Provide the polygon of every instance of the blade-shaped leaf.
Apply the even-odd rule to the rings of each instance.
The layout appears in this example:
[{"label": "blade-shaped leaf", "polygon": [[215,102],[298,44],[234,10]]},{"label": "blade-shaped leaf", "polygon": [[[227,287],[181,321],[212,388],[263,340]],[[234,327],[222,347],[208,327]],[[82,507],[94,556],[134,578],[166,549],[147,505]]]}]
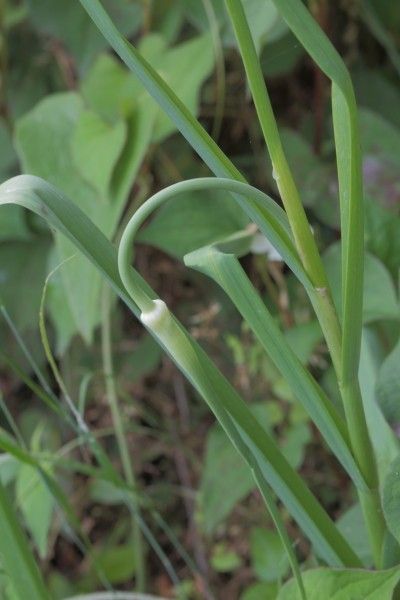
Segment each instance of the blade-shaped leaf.
[{"label": "blade-shaped leaf", "polygon": [[365,483],[350,451],[346,425],[334,406],[295,355],[267,308],[257,293],[234,255],[221,252],[216,244],[186,255],[185,260],[186,264],[199,270],[214,279],[225,291],[249,325],[271,359],[287,381],[295,395],[302,404],[324,437],[333,452],[343,465],[358,487],[364,487]]},{"label": "blade-shaped leaf", "polygon": [[363,246],[364,242],[361,161],[357,111],[352,82],[343,61],[327,37],[314,20],[302,2],[293,2],[289,3],[285,0],[273,0],[284,20],[316,63],[332,82],[332,101],[341,206],[341,219],[343,254],[343,343],[342,376],[345,381],[357,378],[361,338],[361,332],[363,265]]},{"label": "blade-shaped leaf", "polygon": [[[151,328],[151,333],[156,337],[210,406],[232,441],[253,470],[274,490],[328,563],[332,565],[360,565],[359,560],[298,474],[294,471],[272,439],[259,424],[240,397],[216,368],[205,353],[171,315],[167,320],[168,335],[165,339]],[[35,177],[20,176],[0,186],[0,204],[15,203],[26,207],[47,219],[50,224],[69,237],[111,283],[115,290],[137,316],[139,310],[127,293],[119,275],[116,249],[78,208],[50,185]],[[134,269],[128,269],[130,280],[148,298],[154,298],[154,293]],[[180,346],[180,354],[175,353]],[[169,327],[173,328],[172,336]]]}]

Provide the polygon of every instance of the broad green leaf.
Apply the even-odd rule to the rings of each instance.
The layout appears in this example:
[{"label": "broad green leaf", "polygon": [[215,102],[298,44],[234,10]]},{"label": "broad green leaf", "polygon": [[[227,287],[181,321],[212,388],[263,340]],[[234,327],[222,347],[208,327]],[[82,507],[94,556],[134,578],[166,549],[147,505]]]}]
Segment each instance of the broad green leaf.
[{"label": "broad green leaf", "polygon": [[370,548],[368,535],[362,511],[359,502],[349,508],[346,512],[342,514],[336,523],[339,529],[351,545],[356,553],[361,557],[365,566],[370,567],[373,563],[373,559]]},{"label": "broad green leaf", "polygon": [[295,325],[285,331],[285,337],[294,352],[303,365],[307,365],[317,345],[323,341],[323,335],[317,320]]},{"label": "broad green leaf", "polygon": [[[109,237],[114,236],[126,199],[149,144],[154,122],[154,111],[141,103],[129,118],[126,124],[121,121],[106,133],[107,125],[92,113],[89,118],[93,127],[93,120],[100,126],[101,139],[82,138],[82,126],[87,127],[87,117],[82,98],[77,94],[68,93],[49,96],[18,122],[16,136],[17,146],[25,171],[44,177],[68,194],[100,228]],[[66,330],[61,324],[59,329],[60,348],[69,343],[66,334],[79,333],[87,342],[91,341],[94,329],[100,318],[100,304],[101,282],[99,275],[85,258],[78,256],[66,263],[61,270],[62,287],[75,323],[75,328]],[[76,248],[67,240],[56,233],[56,243],[58,255],[56,263],[60,263],[74,255]],[[129,128],[129,136],[125,144],[121,143],[125,137],[125,127]],[[54,313],[58,308],[50,306],[54,295],[49,298],[50,311]],[[96,144],[96,154],[91,150],[92,144]],[[111,189],[108,194],[105,189],[112,182]],[[80,281],[79,290],[74,283]],[[101,195],[96,188],[104,190]],[[86,134],[95,132],[92,128]],[[80,139],[82,145],[76,146]]]},{"label": "broad green leaf", "polygon": [[376,395],[383,413],[388,421],[396,427],[400,424],[400,373],[399,369],[400,361],[400,340],[389,355],[384,361],[379,371],[376,384]]},{"label": "broad green leaf", "polygon": [[137,81],[121,63],[109,54],[102,54],[98,58],[82,82],[81,87],[81,92],[85,101],[89,108],[111,122],[130,115],[137,101],[137,97],[141,92],[141,88]]},{"label": "broad green leaf", "polygon": [[47,600],[49,597],[44,584],[39,570],[35,562],[27,540],[21,528],[11,500],[1,482],[0,483],[0,510],[1,526],[2,530],[0,538],[0,564],[11,581],[13,589],[20,598],[29,598],[33,600]]},{"label": "broad green leaf", "polygon": [[215,571],[222,573],[228,573],[237,569],[241,566],[242,562],[238,554],[233,550],[229,548],[230,547],[223,543],[219,543],[214,546],[211,558],[210,560],[211,566]]},{"label": "broad green leaf", "polygon": [[50,240],[45,238],[42,240],[35,238],[30,241],[11,242],[0,244],[0,298],[15,326],[21,331],[29,329],[36,329],[38,324],[38,315],[42,290],[47,271],[47,264],[50,247]]},{"label": "broad green leaf", "polygon": [[376,258],[367,253],[365,263],[364,297],[363,314],[363,320],[366,323],[381,319],[393,319],[398,320],[400,317],[400,309],[398,297],[392,280],[388,272],[382,263]]},{"label": "broad green leaf", "polygon": [[393,432],[385,419],[378,403],[376,392],[376,387],[377,379],[382,360],[383,351],[380,345],[379,339],[377,335],[372,329],[364,328],[362,339],[360,367],[360,384],[367,424],[375,452],[375,456],[378,464],[378,471],[380,479],[380,483],[382,483],[389,466],[400,450],[400,445]]},{"label": "broad green leaf", "polygon": [[128,137],[127,142],[112,177],[109,202],[109,210],[104,222],[104,229],[107,233],[108,228],[110,228],[110,235],[114,235],[118,223],[139,170],[150,146],[155,122],[156,112],[153,106],[149,106],[144,97],[141,97],[138,101],[134,111],[127,119]]},{"label": "broad green leaf", "polygon": [[175,124],[199,155],[216,175],[234,178],[243,181],[243,177],[233,164],[193,116],[186,106],[151,65],[133,46],[129,45],[120,33],[107,12],[99,0],[79,0],[82,5],[113,48],[127,66],[131,70],[157,103]]},{"label": "broad green leaf", "polygon": [[45,558],[47,554],[49,531],[53,515],[54,507],[54,500],[52,495],[37,470],[33,467],[26,464],[21,464],[16,481],[16,498],[18,506],[22,513],[27,528],[30,532],[32,536],[41,558]]},{"label": "broad green leaf", "polygon": [[393,461],[390,466],[389,470],[384,481],[383,490],[383,510],[387,524],[391,532],[397,541],[400,542],[400,453]]},{"label": "broad green leaf", "polygon": [[[382,263],[375,257],[370,254],[366,254],[365,259],[364,297],[363,314],[363,322],[366,323],[384,319],[393,319],[398,320],[400,317],[400,308],[394,285],[389,274]],[[340,314],[342,312],[341,307],[340,291],[341,287],[341,248],[340,243],[335,243],[324,253],[324,262],[332,290],[333,298]]]},{"label": "broad green leaf", "polygon": [[[39,31],[63,41],[76,59],[82,72],[88,67],[98,52],[104,50],[107,45],[104,39],[98,32],[78,3],[67,0],[57,0],[56,4],[51,0],[26,0],[30,12],[32,21]],[[137,31],[141,25],[142,15],[141,4],[136,2],[128,4],[122,0],[105,0],[105,4],[125,35],[131,35]]]},{"label": "broad green leaf", "polygon": [[[260,52],[263,46],[267,43],[280,38],[287,30],[271,0],[243,0],[243,5],[249,24],[256,48]],[[224,46],[230,47],[235,46],[235,39],[225,7],[224,0],[213,0],[213,6],[219,26],[221,36]],[[194,0],[185,0],[185,9],[187,18],[193,22],[198,28],[204,31],[209,29],[209,22],[203,4]]]},{"label": "broad green leaf", "polygon": [[[174,48],[168,49],[166,45],[159,45],[157,55],[153,60],[149,59],[152,65],[160,72],[167,83],[175,92],[185,104],[189,111],[193,114],[198,113],[200,86],[211,73],[214,65],[214,51],[210,35],[207,34],[180,44]],[[167,116],[160,112],[157,117],[153,140],[159,143],[175,130],[175,126],[170,121]],[[151,52],[143,50],[143,55],[147,57],[147,52],[151,57]],[[147,44],[151,40],[146,40]]]},{"label": "broad green leaf", "polygon": [[[98,208],[104,201],[99,201],[97,192],[81,177],[73,159],[71,144],[73,133],[83,109],[83,102],[77,94],[67,93],[47,97],[17,123],[16,134],[17,149],[20,155],[24,171],[43,177],[70,195],[78,205],[100,225]],[[96,301],[100,292],[100,277],[83,257],[76,257],[73,261],[69,261],[61,271],[65,294],[75,321],[76,328],[88,343],[91,339],[93,330],[99,319],[99,305]],[[74,255],[76,249],[65,239],[56,233],[56,242],[59,263]],[[74,283],[77,279],[81,282],[79,291]]]},{"label": "broad green leaf", "polygon": [[276,600],[278,591],[278,585],[275,583],[268,583],[261,582],[252,585],[248,588],[245,591],[240,597],[240,600]]},{"label": "broad green leaf", "polygon": [[105,198],[108,194],[112,175],[117,162],[120,156],[126,141],[127,131],[125,122],[121,120],[112,125],[110,125],[94,112],[85,111],[80,114],[71,140],[73,157],[75,164],[81,175],[88,182]]},{"label": "broad green leaf", "polygon": [[284,547],[278,535],[275,531],[268,530],[258,527],[252,529],[250,536],[250,551],[252,567],[258,577],[263,581],[270,582],[281,580],[288,573],[289,567],[289,561]]},{"label": "broad green leaf", "polygon": [[17,157],[13,145],[11,135],[6,123],[3,118],[0,118],[0,181],[4,181],[8,177],[13,174],[12,169],[17,163]]},{"label": "broad green leaf", "polygon": [[267,43],[263,48],[260,57],[260,62],[263,73],[267,78],[287,76],[294,68],[304,54],[304,50],[290,31],[288,31],[281,37],[276,40]]},{"label": "broad green leaf", "polygon": [[189,193],[178,202],[171,202],[162,207],[153,218],[151,222],[139,233],[138,240],[160,248],[172,255],[181,258],[186,254],[200,247],[242,230],[249,221],[244,214],[230,198],[223,192],[215,191],[211,193],[204,193],[199,198],[199,194]]},{"label": "broad green leaf", "polygon": [[11,454],[5,453],[0,453],[0,481],[3,486],[7,486],[9,483],[15,479],[18,469],[18,461]]},{"label": "broad green leaf", "polygon": [[385,157],[391,161],[397,166],[400,164],[400,129],[388,121],[378,112],[374,112],[367,109],[362,109],[359,114],[360,122],[361,142],[364,155],[371,155],[379,157]]},{"label": "broad green leaf", "polygon": [[5,209],[0,221],[0,243],[18,240],[29,240],[32,236],[31,232],[30,232],[24,217],[23,211],[17,207],[10,206]]},{"label": "broad green leaf", "polygon": [[396,41],[396,37],[400,23],[400,11],[395,7],[390,10],[388,0],[384,0],[378,3],[374,0],[363,0],[362,18],[379,43],[382,45],[396,70],[400,75],[400,54]]},{"label": "broad green leaf", "polygon": [[[243,401],[210,360],[208,356],[172,316],[169,323],[174,330],[167,343],[160,341],[173,360],[177,360],[176,349],[170,345],[176,342],[180,348],[178,365],[208,404],[232,441],[255,473],[255,477],[265,498],[269,484],[328,563],[335,565],[360,565],[360,561],[334,526],[331,520],[299,476],[290,466],[266,431],[260,426]],[[24,206],[45,217],[51,225],[66,235],[92,262],[106,278],[135,315],[139,315],[138,307],[128,294],[119,274],[116,250],[107,239],[76,206],[52,186],[37,178],[30,176],[20,176],[0,186],[0,204],[14,203]],[[140,292],[154,299],[155,295],[137,272],[126,266]],[[182,353],[182,344],[187,351]]]},{"label": "broad green leaf", "polygon": [[[200,87],[207,77],[211,74],[214,62],[214,54],[211,40],[209,35],[202,35],[171,48],[168,47],[166,41],[158,34],[147,35],[139,46],[143,55],[165,79],[184,103],[190,112],[194,114],[198,111]],[[149,101],[148,94],[134,76],[111,57],[104,55],[98,59],[83,85],[83,95],[92,107],[105,117],[113,119],[130,114],[139,101],[145,102],[147,109],[156,112],[156,122],[152,141],[159,142],[175,131],[175,127],[168,118]]]},{"label": "broad green leaf", "polygon": [[311,440],[311,434],[309,426],[307,423],[300,423],[290,426],[284,436],[282,444],[282,451],[289,462],[296,470],[302,465],[305,455],[306,446]]},{"label": "broad green leaf", "polygon": [[366,199],[366,241],[367,249],[382,261],[389,270],[395,282],[398,277],[398,270],[400,262],[400,216],[396,215],[391,211],[384,208],[373,199]]},{"label": "broad green leaf", "polygon": [[[382,69],[376,69],[361,66],[352,70],[352,78],[355,86],[357,98],[359,105],[368,109],[400,128],[400,116],[397,107],[400,100],[400,91],[398,87],[386,74]],[[376,141],[380,143],[381,139]]]},{"label": "broad green leaf", "polygon": [[[207,438],[206,451],[198,499],[198,518],[204,532],[208,535],[212,534],[220,523],[227,518],[236,505],[248,495],[255,487],[254,480],[246,464],[229,441],[220,427],[216,426],[210,430]],[[290,464],[295,468],[302,462],[305,444],[310,440],[310,433],[307,425],[301,423],[288,429],[280,445],[283,454]],[[256,417],[258,422],[270,433],[273,423],[270,418],[270,414],[268,410],[270,403],[251,404],[251,411]],[[231,490],[229,494],[225,494],[227,489]]]},{"label": "broad green leaf", "polygon": [[97,557],[97,563],[109,583],[114,584],[122,583],[130,580],[134,576],[136,567],[134,559],[135,555],[132,545],[126,544],[122,545],[105,547]]},{"label": "broad green leaf", "polygon": [[[397,567],[386,571],[342,570],[316,569],[303,572],[303,579],[308,600],[367,600],[392,600],[394,590],[400,579],[400,571]],[[277,600],[301,600],[294,581],[290,581],[283,587],[278,595]]]},{"label": "broad green leaf", "polygon": [[[198,517],[202,528],[206,534],[210,535],[215,529],[230,513],[239,501],[246,497],[255,486],[253,477],[246,464],[226,437],[220,427],[213,427],[208,435],[203,470],[198,499]],[[229,495],[225,492],[229,489]]]},{"label": "broad green leaf", "polygon": [[137,381],[150,374],[159,366],[162,358],[162,352],[159,346],[151,336],[146,333],[138,342],[134,349],[124,355],[120,355],[114,350],[116,364],[120,365],[119,369],[130,383]]}]

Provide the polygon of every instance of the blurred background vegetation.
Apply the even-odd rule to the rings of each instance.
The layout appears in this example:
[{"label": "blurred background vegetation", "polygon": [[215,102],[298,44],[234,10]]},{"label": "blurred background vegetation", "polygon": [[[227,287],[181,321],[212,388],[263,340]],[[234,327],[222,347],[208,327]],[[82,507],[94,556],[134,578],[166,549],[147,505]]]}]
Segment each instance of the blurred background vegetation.
[{"label": "blurred background vegetation", "polygon": [[[290,567],[249,472],[208,411],[150,337],[103,287],[99,276],[65,239],[49,230],[40,219],[12,206],[0,212],[0,448],[0,476],[13,496],[55,599],[114,586],[128,591],[137,588],[138,565],[134,558],[135,527],[142,529],[146,590],[163,597],[273,600]],[[127,218],[153,192],[181,179],[210,174],[136,80],[109,50],[77,0],[0,0],[0,180],[22,172],[41,176],[60,188],[92,218],[108,237],[116,241]],[[245,228],[248,220],[220,193],[211,193],[196,202],[190,197],[160,210],[141,232],[137,260],[141,271],[239,389],[265,427],[274,430],[287,457],[307,479],[311,488],[347,532],[349,523],[361,522],[352,542],[361,552],[366,548],[363,524],[348,483],[286,384],[220,290],[181,264],[182,255],[218,238]],[[365,341],[362,366],[394,431],[400,434],[399,325],[400,201],[400,4],[391,0],[309,0],[309,7],[350,67],[360,108],[366,215]],[[277,192],[222,0],[102,0],[115,21],[210,132],[250,182],[276,197]],[[337,293],[340,255],[336,172],[329,104],[329,85],[279,17],[271,0],[248,0],[244,3],[280,126],[284,144],[332,282]],[[337,394],[321,332],[302,290],[262,238],[255,235],[250,253],[241,261],[298,355],[336,401]],[[49,409],[49,399],[68,394],[116,468],[126,473],[126,457],[121,462],[118,419],[109,404],[115,395],[135,475],[140,521],[133,520],[118,491],[95,471],[92,453],[65,418]],[[78,532],[33,467],[7,445],[13,440],[55,476],[70,503],[82,531]],[[311,561],[308,544],[288,517],[287,524],[303,562]],[[58,372],[51,368],[38,328],[42,300],[45,326]],[[4,598],[14,598],[8,580],[0,574]]]}]

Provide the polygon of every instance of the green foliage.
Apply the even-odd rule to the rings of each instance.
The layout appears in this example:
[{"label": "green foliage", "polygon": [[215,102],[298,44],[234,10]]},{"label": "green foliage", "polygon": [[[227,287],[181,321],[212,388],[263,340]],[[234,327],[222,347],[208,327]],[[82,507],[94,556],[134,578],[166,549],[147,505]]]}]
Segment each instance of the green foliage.
[{"label": "green foliage", "polygon": [[34,600],[45,600],[49,597],[40,573],[32,555],[28,542],[19,524],[18,519],[13,506],[7,492],[4,488],[2,483],[0,483],[0,513],[2,524],[2,534],[0,540],[0,561],[3,568],[12,583],[13,593],[17,595],[21,598],[26,597],[30,597]]},{"label": "green foliage", "polygon": [[289,563],[286,551],[277,532],[266,530],[262,528],[255,528],[251,531],[250,538],[250,550],[253,569],[260,579],[267,582],[279,581],[283,579],[289,570]]},{"label": "green foliage", "polygon": [[362,559],[365,566],[368,567],[372,564],[373,560],[368,543],[368,534],[360,505],[357,503],[349,508],[346,512],[341,515],[337,522],[338,527],[343,534],[352,546],[354,550]]},{"label": "green foliage", "polygon": [[[260,527],[257,512],[251,519],[250,554],[252,571],[260,581],[243,590],[241,600],[336,598],[392,598],[400,575],[398,422],[399,244],[398,172],[400,151],[399,91],[391,76],[399,66],[396,24],[398,12],[390,2],[363,1],[359,15],[377,42],[365,30],[368,64],[387,65],[378,72],[359,63],[354,70],[356,94],[362,108],[358,115],[351,80],[342,60],[301,1],[271,0],[166,1],[78,0],[71,1],[27,0],[23,6],[1,10],[0,76],[10,86],[0,109],[1,180],[16,173],[17,159],[10,133],[15,127],[15,147],[24,171],[37,175],[12,179],[0,188],[0,300],[7,355],[11,355],[10,336],[35,376],[23,372],[18,361],[5,355],[5,363],[30,389],[29,401],[40,399],[57,414],[57,427],[47,426],[40,445],[27,409],[15,418],[0,396],[5,428],[0,430],[0,482],[0,506],[5,524],[0,550],[0,592],[8,599],[48,596],[7,494],[13,488],[16,507],[48,575],[47,588],[55,598],[122,583],[146,592],[145,562],[148,543],[160,559],[179,597],[188,598],[209,587],[206,576],[195,571],[204,562],[202,544],[192,520],[190,491],[186,489],[186,456],[175,458],[198,564],[194,565],[177,538],[183,531],[165,522],[156,509],[168,509],[178,486],[150,485],[151,500],[141,494],[142,461],[153,462],[144,478],[160,474],[170,458],[164,447],[164,399],[172,390],[158,394],[159,378],[142,383],[160,364],[164,349],[218,419],[206,436],[203,466],[191,461],[200,478],[196,517],[199,530],[206,535],[212,569],[221,575],[240,571],[248,548],[215,539],[218,534],[237,535],[227,525],[243,512],[233,509],[257,487],[277,531]],[[155,246],[214,280],[232,301],[238,316],[215,286],[210,286],[211,327],[227,324],[229,336],[211,342],[205,352],[198,343],[209,325],[200,311],[191,319],[191,336],[131,265],[133,239]],[[324,115],[325,83],[306,60],[302,65],[316,118],[296,108],[287,120],[298,123],[297,131],[278,127],[264,79],[291,73],[306,51],[332,82],[333,137]],[[94,550],[65,493],[78,473],[88,478],[87,497],[117,521],[107,546],[90,531],[97,544]],[[39,367],[41,356],[29,337],[36,325],[45,274],[60,265],[48,282],[46,309],[54,327],[57,364],[52,357],[43,314],[40,321],[47,354],[60,389],[59,399]],[[49,565],[52,534],[73,542],[86,556],[73,587]],[[139,339],[113,298],[105,303],[102,276],[150,333]],[[246,395],[245,402],[211,361],[214,343],[224,369],[229,361],[225,339],[234,357],[235,380]],[[198,120],[201,89],[206,104],[201,121],[210,126],[209,106],[215,105],[215,140],[222,108],[228,109],[218,146]],[[308,418],[351,478],[359,502],[344,487],[333,461],[328,461]],[[185,391],[174,381],[180,420],[173,415],[172,438],[180,427],[190,430]],[[298,474],[312,441],[314,470],[323,462],[324,480],[306,481]],[[232,49],[239,49],[262,135],[245,103],[242,71]],[[262,191],[246,184],[236,164],[282,199],[285,211]],[[260,238],[280,262],[256,262],[250,254]],[[216,177],[188,179],[206,171],[181,144],[178,129]],[[291,519],[311,543],[295,545],[285,529]],[[105,395],[112,418],[100,416],[94,436],[84,418],[102,413]],[[186,566],[182,584],[169,558],[170,544]],[[317,497],[347,508],[335,523]],[[142,431],[159,441],[139,445],[132,431]],[[17,66],[26,46],[30,48],[32,68]],[[170,279],[170,262],[165,260],[158,284]],[[52,520],[56,503],[63,513],[63,529]],[[155,189],[163,188],[172,179],[185,180],[143,200]],[[149,271],[156,252],[137,261]],[[159,542],[147,524],[148,518],[163,532]],[[276,96],[283,101],[287,89],[277,80]],[[193,429],[205,409],[195,406]],[[233,144],[234,163],[221,150]],[[311,8],[323,23],[322,8],[315,2]],[[266,288],[263,297],[252,286],[255,281]],[[185,316],[193,296],[177,310]],[[271,161],[258,157],[265,144]],[[152,408],[142,403],[151,388]],[[242,143],[248,131],[253,153]],[[128,67],[105,50],[110,46]],[[114,466],[116,451],[124,476]],[[291,570],[295,578],[280,588]],[[303,205],[313,217],[311,230]],[[373,52],[379,44],[388,55]],[[328,568],[304,570],[322,563]],[[216,58],[216,79],[210,80]],[[27,217],[22,207],[37,213]],[[46,38],[50,51],[41,50]]]},{"label": "green foliage", "polygon": [[[86,70],[97,54],[106,48],[107,44],[78,2],[72,3],[68,0],[58,0],[56,5],[50,0],[28,0],[27,5],[30,12],[32,21],[39,31],[63,41],[78,62],[82,71]],[[141,5],[135,2],[129,5],[123,0],[106,0],[105,5],[125,35],[131,35],[139,29],[142,17]]]},{"label": "green foliage", "polygon": [[[391,277],[384,265],[373,255],[367,254],[365,260],[363,319],[364,323],[385,319],[389,319],[398,320],[400,316],[399,307],[399,303],[396,290]],[[340,297],[341,283],[341,247],[339,243],[336,243],[327,250],[324,256],[324,262],[332,288],[333,298],[338,309],[341,313],[341,301]]]},{"label": "green foliage", "polygon": [[[287,32],[287,28],[272,0],[244,0],[243,4],[245,13],[249,23],[255,45],[259,53],[265,44],[273,42],[278,39]],[[221,37],[224,44],[229,47],[235,45],[235,39],[231,24],[224,5],[224,0],[214,0],[213,7],[217,19]],[[196,0],[187,0],[185,3],[185,11],[188,18],[198,27],[202,30],[208,30],[209,26],[209,22],[202,2],[196,2]]]},{"label": "green foliage", "polygon": [[237,210],[235,206],[226,196],[223,192],[215,191],[211,194],[205,195],[200,200],[196,194],[188,194],[178,203],[170,203],[161,208],[149,224],[140,233],[138,240],[155,246],[179,258],[196,249],[242,230],[248,221],[245,215]]},{"label": "green foliage", "polygon": [[213,553],[211,557],[211,564],[214,569],[219,572],[224,573],[228,573],[237,569],[241,565],[241,561],[239,556],[235,552],[231,550],[223,544],[218,544],[213,548]]},{"label": "green foliage", "polygon": [[391,464],[384,483],[383,494],[383,508],[389,528],[395,539],[400,540],[399,511],[400,477],[400,458],[398,455]]},{"label": "green foliage", "polygon": [[[37,323],[37,318],[41,294],[46,272],[46,266],[50,243],[45,237],[41,240],[36,237],[28,241],[14,241],[0,245],[0,297],[2,302],[7,308],[13,321],[21,331],[25,331]],[[31,257],[28,263],[26,259],[27,253]]]},{"label": "green foliage", "polygon": [[[308,600],[363,600],[367,598],[374,600],[391,600],[396,586],[399,581],[400,575],[397,567],[391,570],[377,572],[372,571],[315,569],[304,573],[303,578]],[[278,600],[295,600],[300,598],[293,582],[289,582],[282,589],[278,595]]]},{"label": "green foliage", "polygon": [[125,545],[111,546],[104,548],[97,558],[98,566],[100,567],[108,581],[112,584],[118,584],[130,580],[134,575],[136,567],[134,560],[134,553],[132,547],[129,543]]},{"label": "green foliage", "polygon": [[[151,141],[159,141],[172,133],[175,128],[166,117],[157,111],[135,79],[110,58],[102,55],[82,83],[82,95],[73,93],[55,95],[47,98],[17,123],[17,147],[25,170],[49,180],[74,199],[109,238],[114,236],[131,188]],[[58,334],[60,349],[65,348],[73,335],[78,332],[88,344],[92,341],[94,330],[100,319],[100,303],[101,283],[99,277],[85,259],[76,257],[62,268],[61,277],[63,293],[67,296],[69,305],[65,317],[53,320]],[[200,86],[212,68],[213,56],[207,36],[200,37],[169,50],[160,36],[152,36],[145,39],[144,54],[152,59],[176,88],[192,112],[197,111]],[[62,262],[74,254],[74,247],[58,234],[56,240],[58,262]],[[57,292],[55,283],[49,301],[50,314],[59,315],[57,298],[62,292]],[[79,279],[83,284],[78,292],[74,282]],[[196,60],[196,68],[191,67],[200,54],[201,60]],[[107,95],[102,94],[104,89],[111,90]],[[185,69],[190,76],[183,76]],[[41,127],[44,119],[47,127]]]},{"label": "green foliage", "polygon": [[47,554],[48,541],[54,506],[54,498],[36,469],[26,464],[21,466],[17,474],[16,481],[16,496],[17,502],[23,516],[26,526],[31,533],[38,551],[40,557],[45,558]]},{"label": "green foliage", "polygon": [[[254,480],[246,464],[232,445],[227,442],[226,436],[220,427],[214,427],[210,432],[207,438],[206,452],[204,460],[203,474],[199,492],[199,513],[198,518],[203,530],[209,535],[213,532],[218,524],[228,516],[237,503],[245,497],[254,487]],[[225,493],[228,488],[230,493]]]},{"label": "green foliage", "polygon": [[376,392],[378,401],[385,416],[388,422],[396,426],[400,423],[400,408],[399,404],[400,390],[400,375],[398,369],[400,358],[400,341],[395,347],[382,364],[378,375]]}]

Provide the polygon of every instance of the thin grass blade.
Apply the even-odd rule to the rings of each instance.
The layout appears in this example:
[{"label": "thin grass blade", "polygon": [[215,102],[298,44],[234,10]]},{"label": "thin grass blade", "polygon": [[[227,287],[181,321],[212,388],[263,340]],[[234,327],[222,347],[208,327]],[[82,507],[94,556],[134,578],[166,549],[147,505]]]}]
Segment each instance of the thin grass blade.
[{"label": "thin grass blade", "polygon": [[[171,315],[168,325],[174,328],[175,336],[168,335],[165,341],[149,326],[150,332],[156,337],[210,406],[232,441],[252,468],[261,472],[265,481],[281,499],[328,564],[354,566],[361,565],[360,561],[301,478],[285,459],[273,440],[259,424],[240,397],[216,368],[206,354]],[[38,178],[27,176],[20,176],[0,186],[0,204],[18,204],[26,207],[47,219],[50,225],[67,235],[109,281],[123,301],[138,315],[138,306],[128,294],[119,274],[116,250],[105,237],[75,205],[51,186]],[[138,273],[131,268],[129,272],[136,286],[140,286],[140,292],[150,303],[154,302],[155,294]],[[183,354],[176,355],[176,345],[183,344]]]}]

